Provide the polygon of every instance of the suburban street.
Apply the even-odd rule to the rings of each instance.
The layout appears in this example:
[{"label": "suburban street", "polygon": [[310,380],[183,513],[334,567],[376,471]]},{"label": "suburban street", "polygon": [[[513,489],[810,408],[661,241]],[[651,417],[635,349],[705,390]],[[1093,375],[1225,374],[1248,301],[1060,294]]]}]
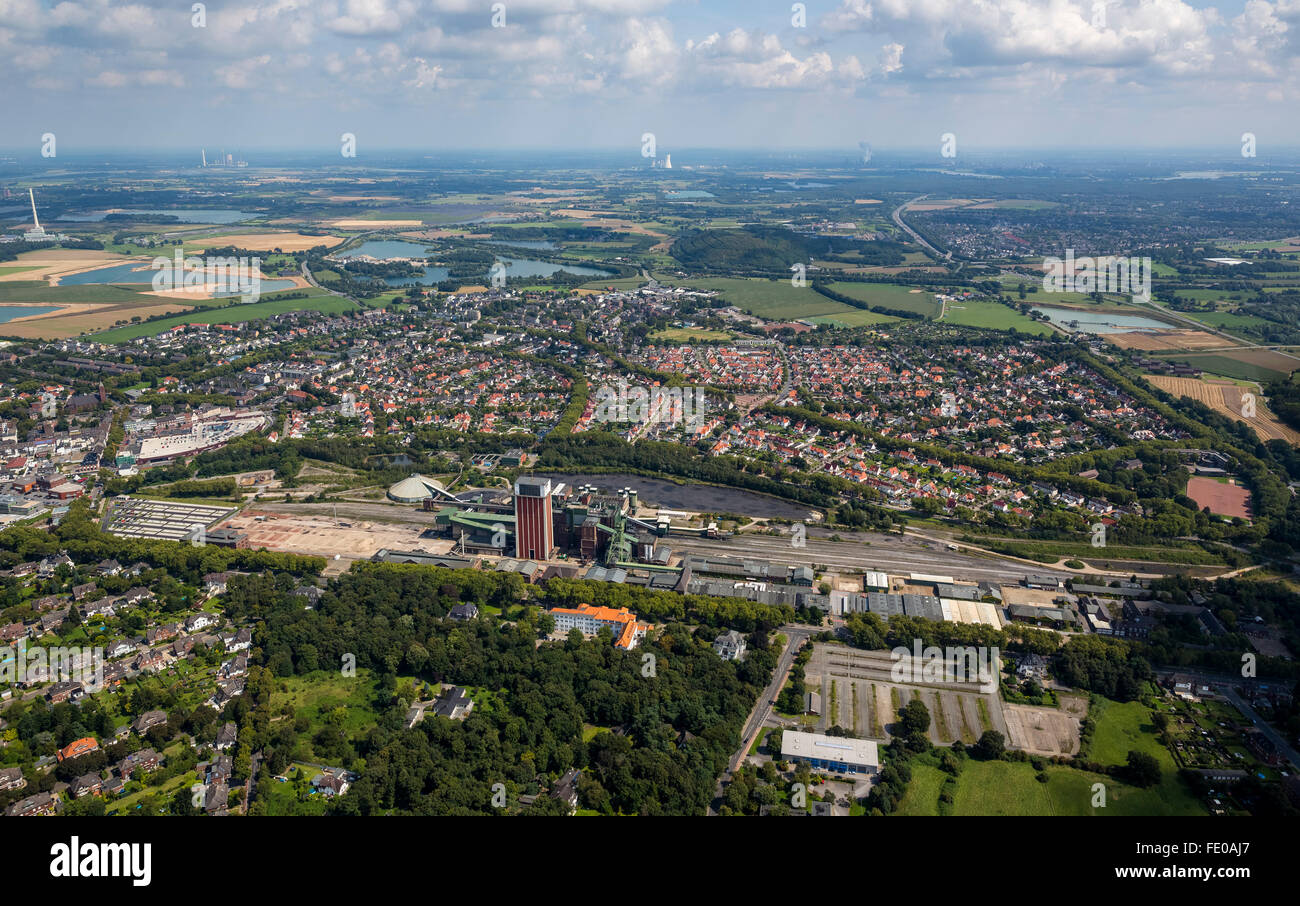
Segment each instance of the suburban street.
[{"label": "suburban street", "polygon": [[745,758],[754,739],[769,718],[778,695],[792,666],[794,658],[808,637],[821,630],[811,627],[799,625],[784,625],[778,630],[786,636],[787,642],[774,671],[772,680],[764,690],[746,722],[743,732],[741,746],[733,756],[726,771],[722,774],[715,789],[714,801],[709,810],[709,815],[717,815],[716,809],[726,785]]}]

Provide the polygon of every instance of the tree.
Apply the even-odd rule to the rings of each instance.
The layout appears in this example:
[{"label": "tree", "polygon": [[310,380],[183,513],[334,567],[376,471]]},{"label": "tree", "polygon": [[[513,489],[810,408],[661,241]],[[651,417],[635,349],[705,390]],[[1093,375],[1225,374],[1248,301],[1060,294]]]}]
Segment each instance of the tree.
[{"label": "tree", "polygon": [[987,730],[982,735],[974,748],[976,756],[984,760],[995,760],[1001,758],[1005,751],[1005,740],[1003,734],[995,730]]},{"label": "tree", "polygon": [[1154,756],[1134,750],[1128,752],[1125,775],[1130,782],[1137,786],[1144,787],[1151,787],[1160,783],[1162,774],[1159,764]]},{"label": "tree", "polygon": [[919,733],[923,734],[928,731],[931,719],[928,709],[921,700],[918,698],[911,701],[899,712],[900,722],[905,734]]}]

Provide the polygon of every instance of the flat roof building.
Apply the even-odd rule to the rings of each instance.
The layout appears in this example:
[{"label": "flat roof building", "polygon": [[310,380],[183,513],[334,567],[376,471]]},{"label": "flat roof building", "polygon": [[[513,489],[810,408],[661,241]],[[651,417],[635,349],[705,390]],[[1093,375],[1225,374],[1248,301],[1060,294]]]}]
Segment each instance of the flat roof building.
[{"label": "flat roof building", "polygon": [[806,763],[811,767],[823,769],[845,774],[875,774],[879,769],[878,744],[872,741],[787,730],[782,733],[782,757],[791,760]]}]

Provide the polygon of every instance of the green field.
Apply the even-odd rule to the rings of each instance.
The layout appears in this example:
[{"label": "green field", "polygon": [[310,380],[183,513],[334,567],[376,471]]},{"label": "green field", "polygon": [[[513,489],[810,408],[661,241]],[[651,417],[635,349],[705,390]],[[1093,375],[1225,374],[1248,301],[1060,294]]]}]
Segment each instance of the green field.
[{"label": "green field", "polygon": [[628,278],[610,278],[603,280],[598,280],[583,284],[577,288],[603,291],[611,287],[616,290],[627,290],[636,289],[646,284],[646,279],[639,277],[632,277]]},{"label": "green field", "polygon": [[840,282],[830,283],[829,290],[870,305],[917,313],[931,318],[939,316],[940,304],[935,300],[933,291],[913,292],[917,288],[891,284]]},{"label": "green field", "polygon": [[39,265],[35,265],[31,266],[0,266],[0,276],[24,272],[38,269]]},{"label": "green field", "polygon": [[1005,330],[1015,329],[1023,333],[1038,335],[1048,335],[1054,332],[1050,326],[1042,322],[1034,320],[1009,307],[996,302],[976,301],[966,301],[957,303],[949,303],[943,319],[944,323],[950,323],[964,326]]},{"label": "green field", "polygon": [[216,310],[206,309],[183,313],[149,322],[115,328],[93,335],[95,341],[105,343],[121,343],[145,336],[153,336],[180,324],[237,324],[289,311],[312,310],[327,314],[337,314],[355,310],[356,306],[346,299],[313,288],[283,291],[287,293],[308,293],[306,298],[282,298],[280,293],[268,294],[259,303],[237,304]]},{"label": "green field", "polygon": [[381,700],[386,701],[387,696],[379,690],[375,677],[369,670],[357,669],[355,677],[347,677],[335,668],[277,679],[272,701],[276,712],[287,704],[293,706],[295,718],[307,716],[311,729],[299,742],[303,745],[310,745],[309,734],[338,719],[342,733],[351,738],[357,738],[376,723]]},{"label": "green field", "polygon": [[[956,782],[952,814],[958,816],[1055,816],[1204,815],[1205,811],[1174,774],[1168,774],[1161,785],[1151,789],[1140,789],[1106,776],[1055,765],[1047,765],[1048,783],[1039,783],[1032,765],[1027,762],[992,761],[984,762],[966,759]],[[947,774],[932,765],[913,763],[912,780],[896,814],[906,816],[931,816],[939,814],[939,796]],[[1105,807],[1092,806],[1095,783],[1105,784]]]},{"label": "green field", "polygon": [[1102,699],[1091,711],[1096,727],[1088,754],[1089,760],[1106,764],[1124,764],[1129,750],[1137,750],[1153,756],[1162,761],[1162,768],[1173,769],[1172,757],[1160,742],[1151,720],[1151,710],[1140,702],[1117,703]]},{"label": "green field", "polygon": [[938,768],[927,764],[912,763],[912,777],[905,795],[894,814],[902,816],[938,816],[938,799],[947,774]]},{"label": "green field", "polygon": [[899,322],[899,318],[870,311],[851,308],[844,312],[832,315],[821,315],[805,319],[815,324],[829,324],[841,327],[869,326],[879,324]]}]

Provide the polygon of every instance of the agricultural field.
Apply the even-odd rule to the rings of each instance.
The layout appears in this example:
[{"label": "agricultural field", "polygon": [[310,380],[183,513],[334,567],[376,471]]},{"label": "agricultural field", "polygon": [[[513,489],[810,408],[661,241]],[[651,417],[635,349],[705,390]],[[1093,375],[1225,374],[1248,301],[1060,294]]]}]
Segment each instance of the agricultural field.
[{"label": "agricultural field", "polygon": [[1242,400],[1243,388],[1233,383],[1163,375],[1147,375],[1145,380],[1175,397],[1189,397],[1234,420],[1247,421],[1262,440],[1285,439],[1292,443],[1300,443],[1300,433],[1280,422],[1268,408],[1261,396],[1256,392],[1256,415],[1248,418],[1242,415]]},{"label": "agricultural field", "polygon": [[865,310],[854,309],[850,307],[847,311],[831,315],[819,315],[803,319],[815,324],[828,324],[839,327],[847,327],[870,326],[895,323],[901,319],[895,317]]},{"label": "agricultural field", "polygon": [[1179,329],[1170,330],[1119,332],[1105,335],[1106,341],[1125,349],[1134,349],[1146,351],[1192,350],[1196,349],[1222,347],[1228,343],[1225,339],[1202,331]]},{"label": "agricultural field", "polygon": [[1158,357],[1166,360],[1189,365],[1205,372],[1229,378],[1267,383],[1284,378],[1300,365],[1298,357],[1267,349],[1243,349],[1239,351],[1231,350],[1213,353],[1162,354]]},{"label": "agricultural field", "polygon": [[829,289],[843,295],[866,303],[870,305],[917,313],[929,317],[937,317],[941,309],[931,290],[922,290],[918,292],[916,288],[891,284],[836,282],[829,285]]},{"label": "agricultural field", "polygon": [[[197,243],[202,242],[210,244],[214,248],[227,246],[254,251],[270,251],[277,249],[286,252],[302,251],[321,246],[332,248],[344,242],[342,237],[329,235],[323,236],[307,235],[296,232],[269,232],[224,234],[205,237],[201,240],[190,240]],[[201,253],[204,247],[200,246],[194,253]]]}]

